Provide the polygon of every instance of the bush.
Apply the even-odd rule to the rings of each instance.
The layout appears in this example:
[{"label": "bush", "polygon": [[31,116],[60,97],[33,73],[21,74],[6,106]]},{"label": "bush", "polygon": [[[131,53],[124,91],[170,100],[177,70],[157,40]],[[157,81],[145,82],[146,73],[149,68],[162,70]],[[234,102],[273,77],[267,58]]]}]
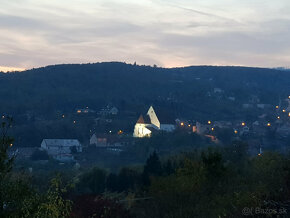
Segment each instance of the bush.
[{"label": "bush", "polygon": [[48,160],[49,158],[49,157],[46,151],[44,150],[37,150],[39,149],[35,150],[32,154],[30,158],[32,158],[30,159],[34,161],[41,160]]}]

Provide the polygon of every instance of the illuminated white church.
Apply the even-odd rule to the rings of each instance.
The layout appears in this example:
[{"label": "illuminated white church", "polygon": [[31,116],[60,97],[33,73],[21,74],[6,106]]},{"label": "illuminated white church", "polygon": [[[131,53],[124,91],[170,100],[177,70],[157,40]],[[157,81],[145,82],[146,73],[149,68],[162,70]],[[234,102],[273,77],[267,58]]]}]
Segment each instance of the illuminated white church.
[{"label": "illuminated white church", "polygon": [[153,131],[162,131],[171,132],[175,130],[175,123],[174,119],[170,119],[169,116],[165,115],[165,113],[158,113],[158,117],[152,106],[151,106],[145,116],[141,115],[140,116],[136,124],[135,125],[133,136],[136,137],[150,137]]}]

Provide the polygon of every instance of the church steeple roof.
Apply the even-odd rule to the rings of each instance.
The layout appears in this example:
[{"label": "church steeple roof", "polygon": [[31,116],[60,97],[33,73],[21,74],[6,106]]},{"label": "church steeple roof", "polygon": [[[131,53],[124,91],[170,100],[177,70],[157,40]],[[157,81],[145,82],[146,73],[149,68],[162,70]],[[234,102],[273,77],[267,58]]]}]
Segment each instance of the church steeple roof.
[{"label": "church steeple roof", "polygon": [[137,123],[141,124],[145,124],[144,118],[143,118],[142,114],[141,114],[137,122]]},{"label": "church steeple roof", "polygon": [[144,118],[143,116],[142,113],[137,121],[137,123],[142,124],[151,124],[150,117],[147,115],[146,114]]}]

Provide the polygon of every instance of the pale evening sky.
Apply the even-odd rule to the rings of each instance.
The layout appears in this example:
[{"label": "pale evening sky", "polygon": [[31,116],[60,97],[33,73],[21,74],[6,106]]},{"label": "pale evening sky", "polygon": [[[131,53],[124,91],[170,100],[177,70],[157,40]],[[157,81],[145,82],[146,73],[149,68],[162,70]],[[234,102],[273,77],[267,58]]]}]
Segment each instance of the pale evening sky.
[{"label": "pale evening sky", "polygon": [[290,66],[290,0],[284,0],[133,0],[0,0],[0,70],[22,68],[26,69],[53,64],[116,61],[150,65],[157,64],[158,66],[169,67],[191,65],[238,65],[268,67]]}]

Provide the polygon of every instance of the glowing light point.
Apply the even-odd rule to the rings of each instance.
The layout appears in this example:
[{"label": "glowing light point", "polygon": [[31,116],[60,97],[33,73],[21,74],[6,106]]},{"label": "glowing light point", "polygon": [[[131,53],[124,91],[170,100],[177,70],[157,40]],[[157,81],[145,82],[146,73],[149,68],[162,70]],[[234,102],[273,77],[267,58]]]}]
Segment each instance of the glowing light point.
[{"label": "glowing light point", "polygon": [[120,135],[124,132],[121,130],[119,130],[118,133]]}]

